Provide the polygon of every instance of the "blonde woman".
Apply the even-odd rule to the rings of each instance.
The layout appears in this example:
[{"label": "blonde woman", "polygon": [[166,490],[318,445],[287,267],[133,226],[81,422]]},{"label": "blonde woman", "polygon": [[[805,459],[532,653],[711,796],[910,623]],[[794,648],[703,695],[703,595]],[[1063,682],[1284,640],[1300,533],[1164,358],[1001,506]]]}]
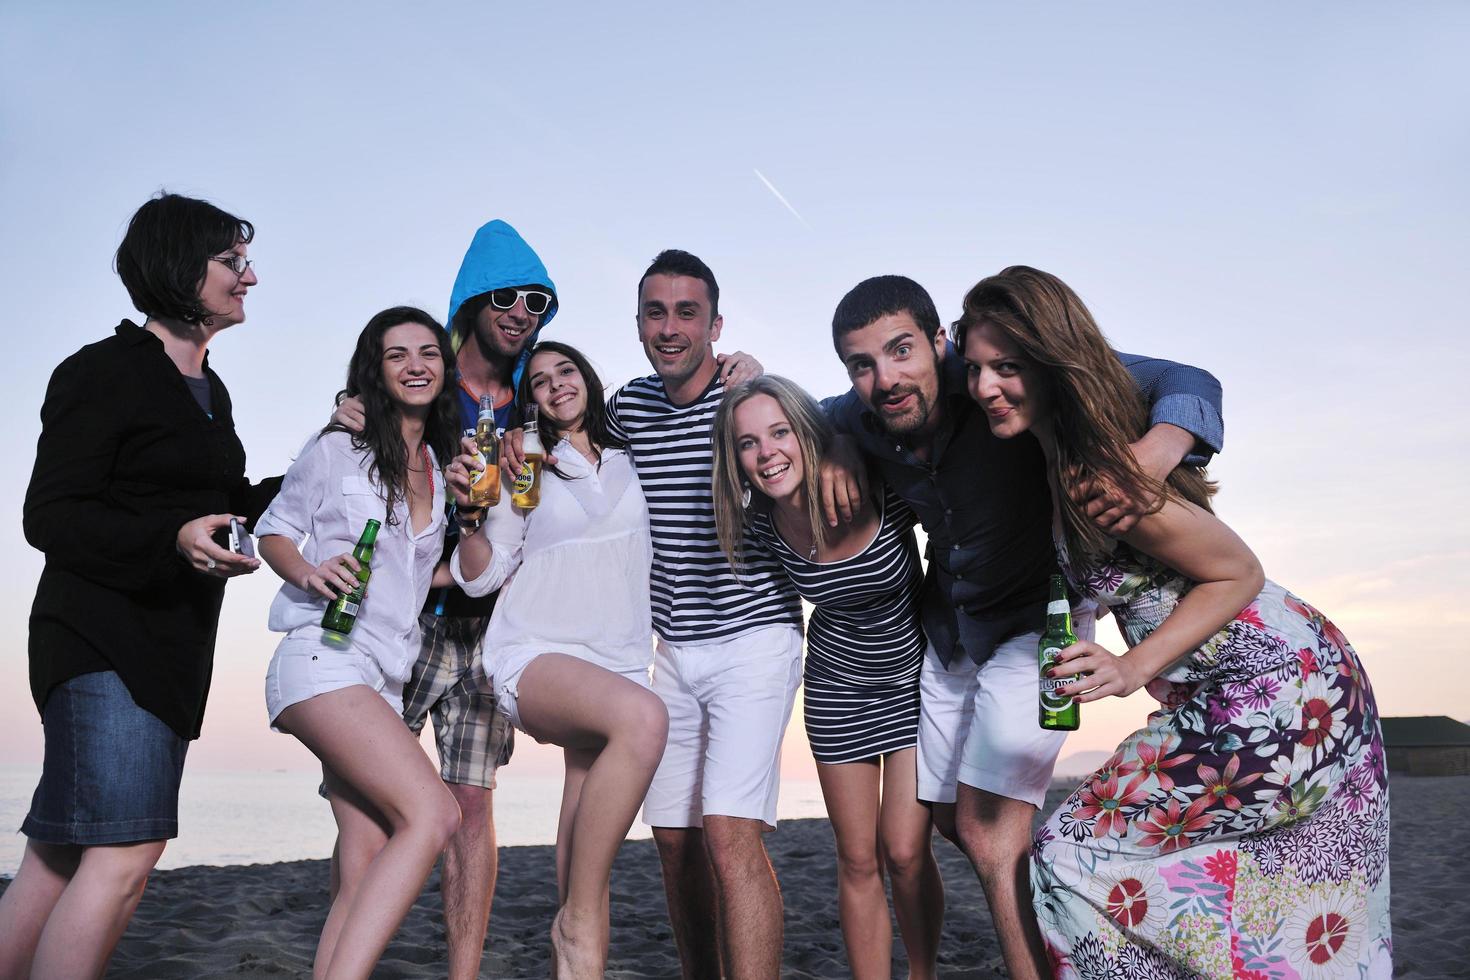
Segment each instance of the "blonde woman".
[{"label": "blonde woman", "polygon": [[804,720],[837,844],[839,913],[852,974],[861,979],[890,976],[892,936],[881,870],[886,866],[912,978],[934,977],[943,906],[942,882],[930,847],[931,817],[916,795],[916,749],[919,712],[919,673],[926,647],[919,621],[918,591],[922,576],[913,529],[916,517],[896,495],[884,488],[852,523],[827,528],[819,512],[819,463],[833,436],[824,414],[808,394],[788,379],[767,375],[728,391],[715,419],[714,503],[719,541],[738,574],[749,547],[764,547],[779,559],[798,592],[815,607],[808,630],[804,680]]}]

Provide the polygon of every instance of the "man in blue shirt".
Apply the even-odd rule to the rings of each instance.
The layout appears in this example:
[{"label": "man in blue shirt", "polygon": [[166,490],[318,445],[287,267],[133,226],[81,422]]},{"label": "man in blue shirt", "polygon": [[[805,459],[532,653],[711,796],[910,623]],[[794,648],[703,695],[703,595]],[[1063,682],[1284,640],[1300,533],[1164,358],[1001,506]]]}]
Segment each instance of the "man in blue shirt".
[{"label": "man in blue shirt", "polygon": [[[1055,557],[1051,540],[1051,506],[1041,450],[1034,440],[994,438],[983,413],[967,396],[964,359],[951,353],[931,297],[915,281],[899,276],[881,276],[861,282],[841,300],[833,317],[833,342],[854,386],[826,406],[837,430],[846,436],[835,455],[855,474],[870,466],[916,511],[929,538],[922,621],[931,647],[922,672],[918,771],[919,798],[932,804],[936,826],[966,852],[983,884],[1010,977],[1048,976],[1031,905],[1026,866],[1032,817],[1040,806],[1065,735],[1040,729],[1036,721],[1037,648]],[[1146,472],[1160,479],[1181,462],[1201,465],[1223,442],[1219,384],[1207,373],[1178,363],[1119,355],[1151,402],[1151,431],[1132,448]],[[1126,531],[1147,508],[1148,501],[1125,500],[1098,487],[1087,511],[1104,526]],[[860,503],[837,482],[827,490],[829,520]],[[1091,637],[1091,609],[1076,613],[1078,635]]]}]

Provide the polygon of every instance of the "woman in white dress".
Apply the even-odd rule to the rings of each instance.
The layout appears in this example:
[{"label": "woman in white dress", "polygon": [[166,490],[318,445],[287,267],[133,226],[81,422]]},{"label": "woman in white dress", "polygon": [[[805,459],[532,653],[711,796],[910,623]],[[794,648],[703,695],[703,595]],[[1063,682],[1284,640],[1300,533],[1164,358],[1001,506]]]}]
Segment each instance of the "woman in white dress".
[{"label": "woman in white dress", "polygon": [[[399,306],[375,315],[361,333],[349,367],[347,394],[362,399],[366,419],[361,435],[330,427],[307,444],[289,470],[281,491],[257,524],[261,557],[286,581],[271,606],[269,627],[286,634],[271,661],[265,684],[271,726],[296,737],[321,760],[341,844],[340,884],[317,948],[313,977],[367,977],[418,894],[459,820],[458,806],[402,719],[402,689],[419,651],[418,614],[434,578],[449,582],[448,568],[440,566],[445,524],[445,488],[438,462],[452,454],[459,427],[454,391],[446,386],[450,342],[442,327],[422,310]],[[328,603],[357,586],[353,547],[369,519],[380,521],[368,589],[350,634],[329,633],[320,626]]]},{"label": "woman in white dress", "polygon": [[628,452],[608,431],[601,384],[585,357],[567,345],[547,341],[535,347],[521,382],[517,404],[538,406],[542,439],[555,463],[542,472],[539,507],[526,512],[512,505],[508,488],[485,516],[467,510],[470,456],[459,456],[448,472],[460,509],[461,541],[450,564],[455,578],[470,596],[502,589],[484,638],[485,669],[512,724],[536,739],[564,747],[566,775],[557,836],[557,874],[560,908],[550,931],[560,980],[602,977],[609,938],[608,888],[612,862],[633,821],[664,750],[668,713],[648,685],[653,650],[648,573],[652,556],[647,506]]}]

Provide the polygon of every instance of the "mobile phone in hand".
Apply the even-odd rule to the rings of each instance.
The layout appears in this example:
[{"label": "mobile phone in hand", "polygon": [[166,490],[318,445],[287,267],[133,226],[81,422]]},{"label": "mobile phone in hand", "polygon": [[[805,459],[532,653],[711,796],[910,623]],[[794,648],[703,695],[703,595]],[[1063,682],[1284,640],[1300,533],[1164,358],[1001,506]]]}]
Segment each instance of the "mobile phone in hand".
[{"label": "mobile phone in hand", "polygon": [[229,537],[228,546],[230,551],[251,558],[255,558],[255,550],[252,537],[246,529],[245,524],[236,518],[232,517],[229,523]]}]

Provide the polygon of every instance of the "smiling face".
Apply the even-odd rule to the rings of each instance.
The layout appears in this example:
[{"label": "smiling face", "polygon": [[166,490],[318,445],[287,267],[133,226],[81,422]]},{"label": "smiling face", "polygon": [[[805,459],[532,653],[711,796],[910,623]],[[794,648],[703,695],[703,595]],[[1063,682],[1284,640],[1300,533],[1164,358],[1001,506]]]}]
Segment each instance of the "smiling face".
[{"label": "smiling face", "polygon": [[903,437],[923,436],[937,429],[940,417],[939,381],[940,359],[945,343],[942,332],[930,340],[908,312],[885,314],[866,326],[843,334],[839,341],[839,351],[856,393],[880,420],[888,432]]},{"label": "smiling face", "polygon": [[243,274],[237,274],[228,262],[217,260],[235,256],[245,257],[247,253],[247,245],[242,241],[238,241],[233,248],[206,261],[205,275],[199,289],[200,305],[211,314],[214,328],[222,328],[241,323],[246,319],[244,303],[248,289],[259,282],[253,268],[247,268]]},{"label": "smiling face", "polygon": [[488,301],[488,296],[476,317],[475,334],[481,349],[489,359],[510,362],[518,358],[532,338],[540,324],[541,317],[530,313],[526,310],[524,297],[518,297],[513,307],[508,310],[498,309]]},{"label": "smiling face", "polygon": [[1000,438],[1012,438],[1038,425],[1049,425],[1052,406],[1051,386],[1041,371],[1006,334],[993,324],[983,321],[966,331],[964,355],[967,365],[967,388],[971,397],[985,412],[991,431]]},{"label": "smiling face", "polygon": [[391,400],[406,414],[428,413],[444,382],[444,355],[435,332],[420,323],[406,322],[389,328],[382,336],[382,368],[384,385]]},{"label": "smiling face", "polygon": [[678,389],[694,380],[705,370],[713,376],[714,362],[713,342],[719,338],[723,321],[721,316],[713,316],[708,288],[703,280],[691,276],[655,274],[644,279],[639,295],[638,330],[648,360],[668,390]]},{"label": "smiling face", "polygon": [[755,394],[739,404],[732,413],[736,447],[740,468],[753,488],[778,501],[791,498],[802,490],[805,473],[801,447],[785,412],[775,398],[765,394]]},{"label": "smiling face", "polygon": [[533,355],[527,367],[532,397],[539,409],[540,416],[561,434],[582,428],[587,408],[587,387],[585,379],[575,363],[564,354],[554,351],[545,351]]}]

